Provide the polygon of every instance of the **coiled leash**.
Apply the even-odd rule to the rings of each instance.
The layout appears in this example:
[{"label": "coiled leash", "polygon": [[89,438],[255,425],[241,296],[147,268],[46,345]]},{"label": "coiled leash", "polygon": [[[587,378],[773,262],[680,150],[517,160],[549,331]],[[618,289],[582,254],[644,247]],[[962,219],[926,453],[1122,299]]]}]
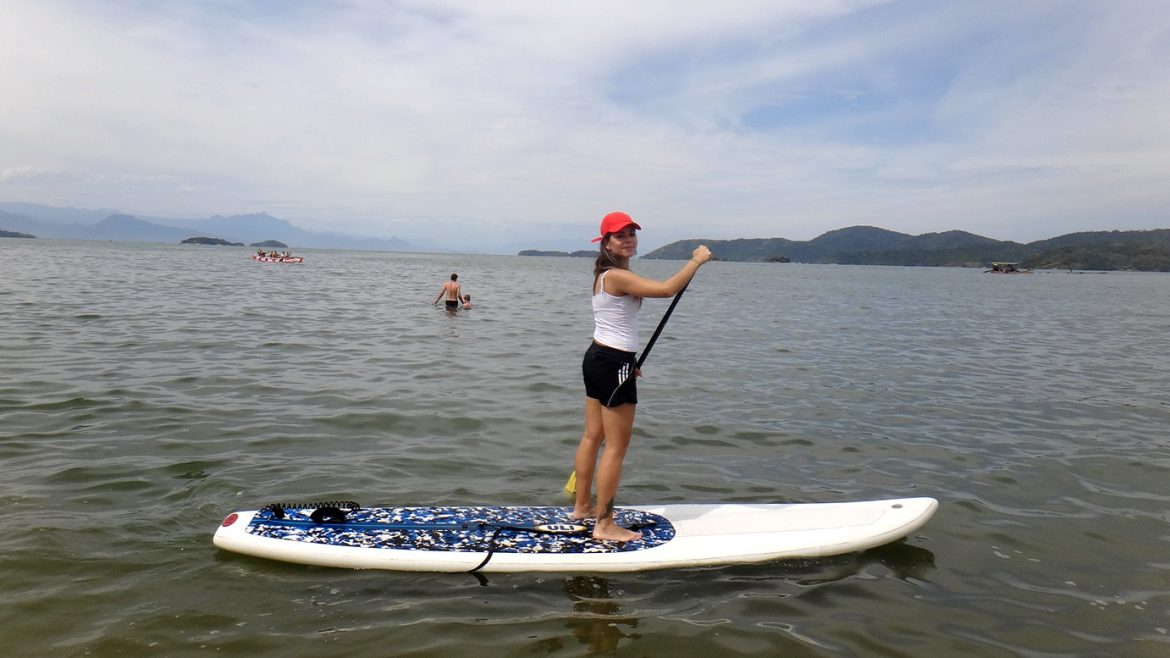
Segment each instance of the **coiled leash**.
[{"label": "coiled leash", "polygon": [[293,503],[286,502],[269,504],[261,509],[261,511],[268,510],[274,519],[285,519],[285,509],[315,509],[310,518],[317,524],[332,523],[345,523],[347,511],[351,511],[361,508],[356,501],[319,501],[321,502]]}]

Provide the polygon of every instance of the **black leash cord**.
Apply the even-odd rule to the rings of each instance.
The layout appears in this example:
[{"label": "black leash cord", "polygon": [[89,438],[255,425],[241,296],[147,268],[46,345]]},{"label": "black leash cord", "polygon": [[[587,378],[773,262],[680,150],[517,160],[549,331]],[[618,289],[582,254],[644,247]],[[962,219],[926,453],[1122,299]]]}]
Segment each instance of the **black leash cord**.
[{"label": "black leash cord", "polygon": [[496,540],[501,532],[507,528],[504,525],[495,530],[489,539],[487,555],[484,558],[477,566],[467,572],[468,573],[475,573],[488,564],[488,563],[494,555],[496,546]]},{"label": "black leash cord", "polygon": [[[502,525],[495,526],[495,530],[489,538],[487,555],[478,565],[467,572],[474,574],[488,564],[496,552],[496,542],[500,533],[506,530],[548,534],[562,534],[571,535],[589,532],[588,528],[574,532],[568,532],[553,530],[548,530],[537,528]],[[628,529],[636,531],[656,525],[656,521],[643,524],[634,524]],[[488,523],[481,523],[479,527],[484,528],[490,527]]]},{"label": "black leash cord", "polygon": [[495,527],[494,531],[488,539],[488,547],[487,554],[483,560],[475,567],[466,573],[475,573],[488,564],[496,551],[496,543],[499,536],[505,530],[511,531],[535,533],[540,534],[555,534],[566,535],[581,534],[589,531],[588,527],[584,527],[580,530],[570,531],[545,529],[536,527],[524,526],[501,525],[495,526],[482,521],[479,525],[481,529],[485,529],[489,527]]}]

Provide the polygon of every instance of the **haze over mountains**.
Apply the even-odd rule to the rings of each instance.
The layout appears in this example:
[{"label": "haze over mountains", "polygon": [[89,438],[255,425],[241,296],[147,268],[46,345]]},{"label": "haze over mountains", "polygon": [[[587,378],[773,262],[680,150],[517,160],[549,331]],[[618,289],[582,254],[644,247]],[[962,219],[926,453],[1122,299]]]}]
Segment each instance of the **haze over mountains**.
[{"label": "haze over mountains", "polygon": [[[795,241],[782,238],[746,238],[731,240],[690,239],[677,241],[641,254],[646,259],[686,259],[697,244],[706,243],[720,260],[919,266],[950,266],[983,267],[994,261],[1018,261],[1029,267],[1049,269],[1170,271],[1170,229],[1077,232],[1026,244],[997,240],[959,230],[911,235],[872,226],[855,226],[827,232],[809,241]],[[327,248],[396,251],[451,251],[429,243],[420,246],[397,238],[384,239],[327,232],[307,231],[266,213],[197,219],[179,219],[133,216],[106,209],[61,208],[24,203],[0,202],[0,237],[8,230],[13,238],[25,233],[40,238],[177,243],[192,237],[220,238],[229,242],[247,244],[275,240],[295,248]],[[495,246],[483,245],[481,253],[518,253],[512,244]],[[540,251],[519,246],[521,255],[571,255],[560,251]],[[571,256],[593,256],[594,249],[572,251]]]},{"label": "haze over mountains", "polygon": [[396,251],[412,251],[429,250],[396,238],[388,239],[356,236],[338,233],[308,231],[265,213],[224,217],[218,215],[203,219],[182,219],[132,216],[108,209],[61,208],[16,202],[0,202],[0,229],[35,235],[40,238],[178,243],[189,237],[214,237],[247,244],[275,239],[292,247],[358,249]]}]

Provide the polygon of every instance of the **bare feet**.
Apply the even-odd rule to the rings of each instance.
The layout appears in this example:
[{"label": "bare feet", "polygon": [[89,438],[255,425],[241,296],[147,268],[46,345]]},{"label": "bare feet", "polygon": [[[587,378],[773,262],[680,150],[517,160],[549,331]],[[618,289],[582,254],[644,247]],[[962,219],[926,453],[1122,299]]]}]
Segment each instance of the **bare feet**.
[{"label": "bare feet", "polygon": [[594,529],[593,538],[597,540],[604,540],[626,542],[633,541],[643,538],[640,532],[632,531],[617,525],[611,519],[606,522],[598,522]]},{"label": "bare feet", "polygon": [[579,508],[575,506],[570,515],[570,520],[579,521],[589,518],[595,517],[596,513],[595,508],[591,506]]}]

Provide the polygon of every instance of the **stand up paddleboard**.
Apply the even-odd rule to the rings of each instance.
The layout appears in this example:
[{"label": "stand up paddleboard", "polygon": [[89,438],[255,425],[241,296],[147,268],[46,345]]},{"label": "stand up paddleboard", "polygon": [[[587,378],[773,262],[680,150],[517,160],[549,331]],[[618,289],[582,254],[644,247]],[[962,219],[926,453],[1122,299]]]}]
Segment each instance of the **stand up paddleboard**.
[{"label": "stand up paddleboard", "polygon": [[902,539],[923,526],[938,508],[936,499],[923,497],[856,502],[799,504],[698,504],[620,507],[615,513],[617,524],[642,531],[642,539],[627,543],[593,540],[590,526],[569,518],[570,507],[360,507],[355,503],[343,502],[270,505],[260,510],[236,512],[225,518],[213,537],[214,545],[227,551],[300,564],[361,569],[450,572],[520,572],[555,571],[622,572],[685,567],[754,563],[790,558],[824,557],[861,551]]}]

